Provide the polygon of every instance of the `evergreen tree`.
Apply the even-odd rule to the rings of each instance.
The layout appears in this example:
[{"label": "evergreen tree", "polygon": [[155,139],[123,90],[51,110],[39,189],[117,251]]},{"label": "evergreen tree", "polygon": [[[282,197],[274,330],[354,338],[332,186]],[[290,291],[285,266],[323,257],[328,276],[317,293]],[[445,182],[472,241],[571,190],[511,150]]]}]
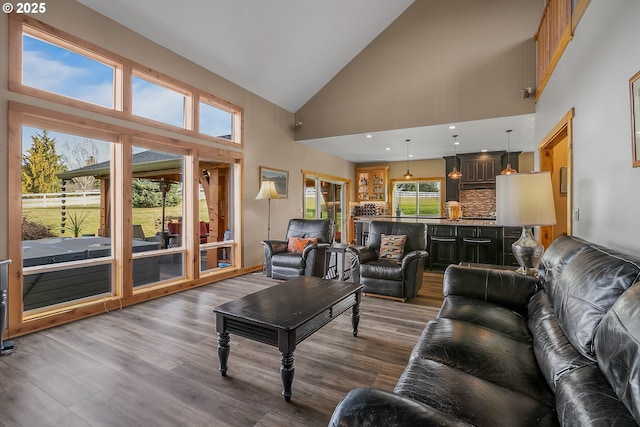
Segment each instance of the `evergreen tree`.
[{"label": "evergreen tree", "polygon": [[[162,193],[159,187],[159,183],[146,179],[133,178],[132,183],[132,205],[136,208],[145,208],[160,207],[162,204]],[[181,191],[178,184],[172,184],[166,196],[165,206],[177,206],[181,201]]]},{"label": "evergreen tree", "polygon": [[61,181],[55,174],[65,171],[66,167],[62,161],[62,156],[57,154],[55,146],[56,142],[55,138],[50,138],[46,130],[43,130],[42,134],[37,133],[32,137],[32,145],[22,157],[22,193],[53,193],[61,191]]}]

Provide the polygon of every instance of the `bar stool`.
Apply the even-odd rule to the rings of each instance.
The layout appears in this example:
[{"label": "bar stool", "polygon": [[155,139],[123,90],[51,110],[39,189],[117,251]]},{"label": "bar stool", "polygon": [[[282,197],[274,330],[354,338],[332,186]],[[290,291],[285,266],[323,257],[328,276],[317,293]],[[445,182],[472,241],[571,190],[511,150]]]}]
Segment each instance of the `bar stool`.
[{"label": "bar stool", "polygon": [[[462,254],[461,259],[464,261],[468,261],[478,263],[489,263],[487,264],[495,263],[495,243],[493,239],[489,237],[477,237],[467,236],[462,238]],[[468,250],[470,247],[473,251],[471,259],[467,259]],[[484,247],[486,250],[486,257],[481,257],[483,249]]]},{"label": "bar stool", "polygon": [[429,237],[429,266],[430,270],[433,270],[433,265],[434,261],[438,256],[438,246],[443,245],[452,246],[453,260],[453,264],[457,263],[457,251],[456,244],[457,240],[456,236],[442,236],[434,235]]}]

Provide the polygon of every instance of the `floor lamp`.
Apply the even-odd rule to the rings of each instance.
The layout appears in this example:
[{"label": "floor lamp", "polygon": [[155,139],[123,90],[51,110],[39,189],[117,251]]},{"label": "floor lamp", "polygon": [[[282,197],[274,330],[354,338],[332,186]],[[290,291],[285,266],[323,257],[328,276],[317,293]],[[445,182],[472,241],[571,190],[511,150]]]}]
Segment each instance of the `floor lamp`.
[{"label": "floor lamp", "polygon": [[279,195],[276,189],[273,181],[269,181],[263,180],[258,194],[255,199],[258,200],[268,199],[268,219],[267,240],[270,240],[270,199],[278,199]]},{"label": "floor lamp", "polygon": [[528,174],[497,175],[496,180],[496,224],[503,226],[522,226],[522,233],[520,239],[512,244],[512,251],[520,266],[518,272],[529,275],[535,275],[544,250],[543,246],[537,242],[533,236],[533,226],[544,226],[556,224],[553,190],[550,172],[540,172]]}]

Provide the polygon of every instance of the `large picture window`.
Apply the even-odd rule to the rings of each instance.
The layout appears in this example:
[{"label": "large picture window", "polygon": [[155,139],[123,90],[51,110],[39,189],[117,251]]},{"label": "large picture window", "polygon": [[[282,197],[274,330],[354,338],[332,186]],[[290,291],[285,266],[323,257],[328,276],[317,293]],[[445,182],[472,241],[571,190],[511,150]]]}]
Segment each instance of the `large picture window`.
[{"label": "large picture window", "polygon": [[[99,177],[81,172],[92,169],[98,162],[110,160],[111,142],[76,133],[60,132],[49,129],[45,126],[26,126],[22,126],[22,159],[21,176],[22,198],[22,222],[23,310],[27,311],[49,307],[112,293],[112,241],[109,236],[100,235],[101,224],[100,181],[109,179],[111,172],[110,168],[104,169]],[[78,172],[69,176],[71,169]]]},{"label": "large picture window", "polygon": [[[19,17],[9,16],[10,45],[23,47],[10,50],[9,90],[52,103],[81,110],[77,115],[50,108],[10,101],[8,107],[8,159],[8,176],[9,200],[21,200],[8,206],[8,240],[22,242],[8,247],[8,257],[13,260],[10,269],[8,321],[9,334],[13,336],[96,314],[207,283],[239,271],[241,256],[240,198],[242,153],[224,146],[242,142],[242,108],[200,90],[24,16]],[[201,117],[193,100],[206,102]],[[198,130],[200,118],[204,124],[203,133]]]},{"label": "large picture window", "polygon": [[392,205],[395,216],[413,216],[436,217],[442,216],[443,194],[443,184],[442,179],[421,179],[419,180],[392,180],[392,186],[393,190],[392,199]]}]

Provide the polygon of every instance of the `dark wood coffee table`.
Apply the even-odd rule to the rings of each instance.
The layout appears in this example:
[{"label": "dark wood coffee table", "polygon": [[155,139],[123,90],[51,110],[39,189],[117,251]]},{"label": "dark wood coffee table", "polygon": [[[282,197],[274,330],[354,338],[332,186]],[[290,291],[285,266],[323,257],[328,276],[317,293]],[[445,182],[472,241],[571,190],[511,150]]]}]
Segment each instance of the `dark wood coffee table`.
[{"label": "dark wood coffee table", "polygon": [[230,333],[277,347],[281,353],[281,376],[283,384],[283,395],[286,401],[290,401],[294,373],[293,360],[293,352],[298,344],[348,309],[352,307],[352,318],[353,336],[357,336],[359,319],[359,307],[363,285],[313,277],[302,276],[218,306],[213,310],[216,315],[216,328],[218,336],[218,353],[221,376],[226,376],[228,365]]}]

